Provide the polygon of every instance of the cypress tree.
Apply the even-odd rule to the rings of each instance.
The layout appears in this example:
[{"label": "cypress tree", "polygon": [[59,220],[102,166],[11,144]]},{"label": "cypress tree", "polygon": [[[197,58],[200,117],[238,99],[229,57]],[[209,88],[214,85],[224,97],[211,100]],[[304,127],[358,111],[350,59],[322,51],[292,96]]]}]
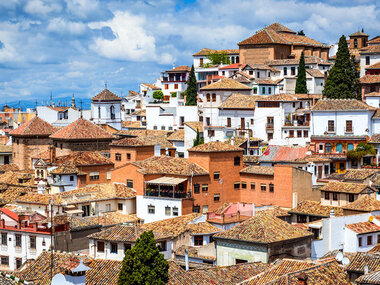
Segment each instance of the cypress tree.
[{"label": "cypress tree", "polygon": [[327,98],[334,99],[361,99],[359,91],[359,82],[358,73],[356,69],[355,63],[353,59],[350,55],[347,44],[346,38],[343,34],[339,41],[337,54],[334,66],[330,69],[329,75],[326,81],[325,87],[323,91],[323,96]]},{"label": "cypress tree", "polygon": [[305,63],[304,54],[302,51],[298,67],[298,74],[296,82],[295,93],[298,94],[305,94],[308,92],[306,82],[306,76]]},{"label": "cypress tree", "polygon": [[185,92],[186,96],[186,105],[191,106],[196,106],[197,104],[197,83],[195,75],[194,66],[192,66],[191,70],[187,83],[187,88]]},{"label": "cypress tree", "polygon": [[137,239],[133,248],[126,251],[123,261],[117,284],[120,285],[129,285],[152,284],[159,285],[168,283],[168,270],[169,266],[163,255],[158,250],[152,231],[142,233],[140,237]]}]

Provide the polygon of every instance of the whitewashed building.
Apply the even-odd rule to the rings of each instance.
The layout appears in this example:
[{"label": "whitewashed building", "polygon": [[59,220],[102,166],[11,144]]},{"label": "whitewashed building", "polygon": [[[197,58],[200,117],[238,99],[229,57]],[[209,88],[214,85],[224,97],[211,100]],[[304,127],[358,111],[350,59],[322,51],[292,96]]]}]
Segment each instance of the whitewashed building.
[{"label": "whitewashed building", "polygon": [[94,123],[99,125],[106,124],[120,131],[122,127],[121,122],[121,104],[122,98],[116,95],[107,89],[104,89],[102,92],[92,98],[91,107],[91,119]]}]

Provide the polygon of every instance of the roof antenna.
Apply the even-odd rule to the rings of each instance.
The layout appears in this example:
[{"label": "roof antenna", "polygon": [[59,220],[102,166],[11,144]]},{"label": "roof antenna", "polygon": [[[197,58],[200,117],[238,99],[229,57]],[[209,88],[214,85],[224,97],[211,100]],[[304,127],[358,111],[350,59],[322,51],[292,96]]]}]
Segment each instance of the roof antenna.
[{"label": "roof antenna", "polygon": [[105,89],[107,89],[107,84],[108,86],[107,81],[107,79],[105,82]]}]

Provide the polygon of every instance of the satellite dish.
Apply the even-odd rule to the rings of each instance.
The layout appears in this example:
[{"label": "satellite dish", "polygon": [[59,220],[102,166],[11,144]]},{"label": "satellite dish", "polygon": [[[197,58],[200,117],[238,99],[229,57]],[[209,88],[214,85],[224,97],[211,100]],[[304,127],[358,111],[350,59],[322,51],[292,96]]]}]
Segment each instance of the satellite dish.
[{"label": "satellite dish", "polygon": [[342,262],[342,261],[344,257],[342,252],[338,252],[335,257],[338,262]]},{"label": "satellite dish", "polygon": [[342,265],[347,266],[350,262],[350,260],[346,257],[344,257],[342,261]]},{"label": "satellite dish", "polygon": [[64,275],[60,273],[58,274],[56,274],[53,278],[51,282],[51,285],[62,285],[66,284],[66,279]]}]

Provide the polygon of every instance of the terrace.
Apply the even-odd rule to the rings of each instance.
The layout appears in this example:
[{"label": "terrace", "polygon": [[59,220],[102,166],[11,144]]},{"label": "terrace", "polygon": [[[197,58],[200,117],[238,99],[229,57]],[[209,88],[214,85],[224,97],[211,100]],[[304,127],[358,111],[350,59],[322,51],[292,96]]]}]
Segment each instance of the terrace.
[{"label": "terrace", "polygon": [[188,198],[192,195],[190,193],[186,193],[186,188],[187,178],[165,177],[166,176],[158,178],[145,182],[145,196],[155,197],[182,198]]}]

